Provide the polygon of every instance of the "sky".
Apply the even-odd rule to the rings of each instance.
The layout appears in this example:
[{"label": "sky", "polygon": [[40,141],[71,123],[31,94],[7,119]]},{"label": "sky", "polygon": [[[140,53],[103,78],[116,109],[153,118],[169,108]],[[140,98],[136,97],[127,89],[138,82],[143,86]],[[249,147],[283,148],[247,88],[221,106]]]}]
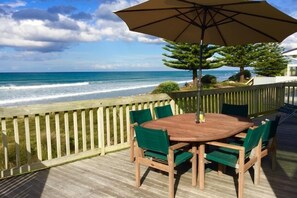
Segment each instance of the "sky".
[{"label": "sky", "polygon": [[[0,0],[0,72],[48,72],[81,71],[158,71],[171,70],[162,64],[162,57],[164,43],[161,39],[129,31],[125,23],[118,18],[113,12],[122,9],[144,2],[144,0],[34,0],[30,1],[20,0]],[[297,18],[297,0],[268,0],[268,2],[282,11],[291,16]],[[297,47],[297,33],[282,41],[282,46],[289,50]]]}]

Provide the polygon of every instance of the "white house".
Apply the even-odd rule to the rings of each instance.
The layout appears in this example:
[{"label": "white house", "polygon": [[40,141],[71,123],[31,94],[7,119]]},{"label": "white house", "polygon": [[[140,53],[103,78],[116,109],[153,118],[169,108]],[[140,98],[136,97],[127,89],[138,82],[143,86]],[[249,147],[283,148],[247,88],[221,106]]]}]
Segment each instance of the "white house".
[{"label": "white house", "polygon": [[287,65],[287,73],[285,76],[269,77],[254,77],[254,85],[267,84],[283,82],[296,81],[297,81],[297,58],[292,57],[295,56],[297,57],[297,48],[296,48],[283,53],[283,55],[288,56],[291,61],[290,60],[290,64]]}]

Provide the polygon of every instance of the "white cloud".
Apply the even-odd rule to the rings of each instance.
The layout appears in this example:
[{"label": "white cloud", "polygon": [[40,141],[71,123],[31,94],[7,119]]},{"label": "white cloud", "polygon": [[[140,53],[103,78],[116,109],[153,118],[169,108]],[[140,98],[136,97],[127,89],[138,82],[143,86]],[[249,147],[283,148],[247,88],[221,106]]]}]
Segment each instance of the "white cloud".
[{"label": "white cloud", "polygon": [[287,50],[293,49],[297,48],[297,33],[294,34],[285,39],[281,44],[281,46],[285,48]]},{"label": "white cloud", "polygon": [[96,12],[96,16],[98,17],[96,24],[101,33],[100,35],[105,39],[115,41],[115,40],[136,41],[144,43],[159,43],[163,42],[163,40],[159,38],[153,37],[143,34],[130,31],[125,23],[118,17],[112,12],[114,12],[131,6],[144,2],[144,0],[135,0],[128,2],[129,1],[117,0],[115,1],[107,2],[100,5],[97,10]]},{"label": "white cloud", "polygon": [[[27,4],[23,1],[17,1],[13,3],[1,3],[2,7],[6,7],[10,11],[5,14],[0,16],[0,47],[11,47],[16,49],[45,52],[62,51],[68,48],[72,45],[79,42],[93,42],[103,40],[115,41],[118,40],[135,41],[147,43],[159,43],[163,40],[142,34],[129,31],[125,23],[118,18],[113,12],[114,11],[121,9],[143,2],[143,0],[137,0],[129,1],[118,0],[114,1],[107,1],[104,3],[100,4],[94,15],[98,18],[94,24],[92,20],[86,21],[72,19],[70,15],[64,14],[60,14],[54,15],[46,10],[30,9],[25,8],[22,10],[14,10],[10,8],[18,8]],[[50,20],[50,17],[55,17],[55,20]]]},{"label": "white cloud", "polygon": [[17,2],[7,3],[3,2],[5,3],[0,3],[0,8],[2,6],[6,6],[11,8],[15,8],[19,7],[26,6],[27,3],[24,1],[17,1],[15,1]]}]

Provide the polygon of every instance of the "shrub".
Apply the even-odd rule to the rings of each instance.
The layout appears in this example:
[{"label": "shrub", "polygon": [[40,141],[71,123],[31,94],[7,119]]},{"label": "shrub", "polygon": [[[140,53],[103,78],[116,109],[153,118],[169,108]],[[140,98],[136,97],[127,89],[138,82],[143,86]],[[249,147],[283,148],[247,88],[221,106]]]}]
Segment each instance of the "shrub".
[{"label": "shrub", "polygon": [[180,90],[179,85],[175,82],[171,81],[167,81],[165,82],[164,82],[158,85],[152,93],[154,94],[163,93],[167,93],[175,91],[179,91]]},{"label": "shrub", "polygon": [[208,75],[204,75],[201,79],[201,82],[204,84],[213,84],[217,83],[217,78],[215,76],[207,74]]},{"label": "shrub", "polygon": [[[230,77],[229,78],[228,80],[233,81],[239,81],[240,79],[240,73],[238,73]],[[251,77],[251,72],[248,70],[244,70],[243,74],[244,72],[244,78],[246,79],[250,79]]]}]

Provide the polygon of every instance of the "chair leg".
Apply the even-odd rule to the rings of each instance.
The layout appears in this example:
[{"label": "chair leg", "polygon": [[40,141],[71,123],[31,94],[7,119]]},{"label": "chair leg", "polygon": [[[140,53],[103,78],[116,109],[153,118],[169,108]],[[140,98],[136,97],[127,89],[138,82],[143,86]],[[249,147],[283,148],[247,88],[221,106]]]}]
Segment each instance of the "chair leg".
[{"label": "chair leg", "polygon": [[243,194],[244,188],[244,151],[240,150],[239,153],[239,165],[238,182],[238,198],[243,198],[244,192]]},{"label": "chair leg", "polygon": [[197,147],[198,146],[194,145],[192,147],[193,158],[192,159],[192,186],[196,186],[197,184]]},{"label": "chair leg", "polygon": [[222,165],[223,164],[218,164],[218,175],[220,176],[224,173],[226,172],[226,166]]},{"label": "chair leg", "polygon": [[136,187],[140,187],[140,165],[138,157],[136,157],[136,167],[135,165],[136,169],[135,177],[136,181]]},{"label": "chair leg", "polygon": [[169,179],[169,198],[174,198],[174,157],[173,150],[169,150],[168,161],[169,171],[168,169]]},{"label": "chair leg", "polygon": [[256,149],[257,160],[254,166],[255,173],[254,174],[254,182],[257,186],[260,182],[260,178],[261,168],[261,162],[262,156],[261,158],[262,141],[260,140],[258,145]]}]

